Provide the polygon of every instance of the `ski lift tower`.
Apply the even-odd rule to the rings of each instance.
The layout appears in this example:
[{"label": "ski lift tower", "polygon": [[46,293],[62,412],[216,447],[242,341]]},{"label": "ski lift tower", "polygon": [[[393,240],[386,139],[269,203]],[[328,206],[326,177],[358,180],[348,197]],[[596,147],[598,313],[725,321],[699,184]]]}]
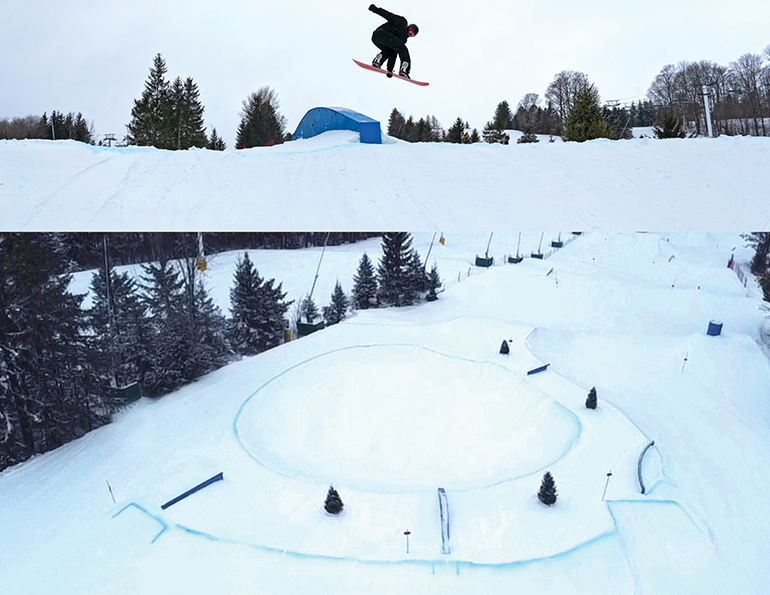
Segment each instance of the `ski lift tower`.
[{"label": "ski lift tower", "polygon": [[705,114],[709,138],[713,138],[713,130],[711,118],[710,105],[710,98],[712,94],[710,87],[714,86],[716,83],[716,81],[710,81],[702,85],[703,99],[704,100]]},{"label": "ski lift tower", "polygon": [[104,140],[108,143],[108,147],[112,147],[111,142],[116,141],[116,139],[114,133],[109,133],[105,135]]}]

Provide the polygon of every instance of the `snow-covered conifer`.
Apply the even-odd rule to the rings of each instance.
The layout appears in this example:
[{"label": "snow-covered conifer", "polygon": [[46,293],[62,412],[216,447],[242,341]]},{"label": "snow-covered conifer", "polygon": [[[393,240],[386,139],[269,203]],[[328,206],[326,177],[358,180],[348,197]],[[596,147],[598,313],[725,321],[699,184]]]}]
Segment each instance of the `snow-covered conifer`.
[{"label": "snow-covered conifer", "polygon": [[546,471],[542,479],[541,485],[538,494],[538,499],[544,504],[551,506],[557,501],[557,494],[555,482],[550,472]]},{"label": "snow-covered conifer", "polygon": [[597,405],[597,395],[596,388],[592,387],[588,394],[585,404],[586,408],[592,409],[596,409]]},{"label": "snow-covered conifer", "polygon": [[323,312],[325,324],[328,325],[336,324],[345,319],[349,302],[338,280],[337,282],[331,296],[331,301],[329,306],[325,307]]},{"label": "snow-covered conifer", "polygon": [[413,304],[416,297],[414,266],[414,262],[411,245],[413,240],[408,232],[391,232],[383,234],[382,243],[383,253],[377,270],[378,282],[378,299],[380,303],[399,307]]},{"label": "snow-covered conifer", "polygon": [[337,491],[330,485],[325,502],[324,507],[327,512],[331,514],[338,514],[342,511],[344,506],[342,501]]},{"label": "snow-covered conifer", "polygon": [[282,290],[281,284],[274,286],[274,279],[262,280],[246,252],[242,257],[237,263],[234,278],[234,284],[230,291],[231,317],[229,335],[232,346],[236,352],[245,355],[252,355],[278,345],[282,337],[284,325],[284,316],[292,302],[284,302],[286,295]]},{"label": "snow-covered conifer", "polygon": [[367,254],[365,252],[360,259],[356,275],[354,277],[354,284],[352,294],[353,307],[356,309],[366,309],[376,305],[376,299],[378,286],[373,265]]},{"label": "snow-covered conifer", "polygon": [[438,270],[437,265],[434,263],[427,277],[427,292],[426,301],[436,301],[438,298],[437,290],[441,285],[441,281]]}]

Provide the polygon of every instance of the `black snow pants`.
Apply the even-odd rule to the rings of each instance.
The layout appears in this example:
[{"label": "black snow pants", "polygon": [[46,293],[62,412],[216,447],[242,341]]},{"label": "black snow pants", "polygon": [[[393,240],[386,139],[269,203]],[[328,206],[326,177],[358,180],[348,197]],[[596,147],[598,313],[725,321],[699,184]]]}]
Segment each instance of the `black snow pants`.
[{"label": "black snow pants", "polygon": [[372,36],[372,41],[381,51],[384,57],[387,61],[387,70],[392,72],[394,68],[397,55],[400,59],[401,63],[411,63],[408,49],[405,43],[395,35],[386,30],[376,29]]}]

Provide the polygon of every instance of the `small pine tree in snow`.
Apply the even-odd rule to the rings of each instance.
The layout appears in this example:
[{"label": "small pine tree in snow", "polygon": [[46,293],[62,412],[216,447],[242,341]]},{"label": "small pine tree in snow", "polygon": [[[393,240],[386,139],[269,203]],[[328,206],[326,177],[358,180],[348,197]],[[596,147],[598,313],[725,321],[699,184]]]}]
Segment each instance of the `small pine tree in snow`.
[{"label": "small pine tree in snow", "polygon": [[527,129],[523,135],[517,140],[517,144],[528,143],[538,143],[539,141],[538,137],[528,129]]},{"label": "small pine tree in snow", "polygon": [[507,341],[503,339],[499,352],[501,354],[507,355],[510,353],[510,349]]},{"label": "small pine tree in snow", "polygon": [[313,323],[319,316],[319,312],[317,307],[314,301],[311,296],[306,296],[302,302],[300,308],[300,315],[304,318],[306,323]]},{"label": "small pine tree in snow", "polygon": [[665,111],[653,128],[654,133],[656,138],[660,139],[675,138],[685,138],[686,134],[682,128],[682,124],[680,120],[670,112]]},{"label": "small pine tree in snow", "polygon": [[354,277],[354,284],[352,294],[353,307],[356,309],[367,309],[376,305],[377,288],[377,282],[373,265],[367,254],[365,252],[360,259],[356,275]]},{"label": "small pine tree in snow", "polygon": [[590,409],[596,409],[597,405],[597,395],[595,387],[592,387],[588,394],[586,401],[585,406]]},{"label": "small pine tree in snow", "polygon": [[349,302],[338,280],[331,296],[331,301],[330,305],[324,308],[323,311],[324,321],[327,326],[338,323],[345,319]]},{"label": "small pine tree in snow", "polygon": [[544,505],[551,506],[557,501],[557,495],[556,486],[552,475],[548,471],[544,474],[538,494],[538,498]]},{"label": "small pine tree in snow", "polygon": [[437,290],[441,285],[441,280],[435,262],[427,276],[427,292],[426,300],[430,302],[438,300]]},{"label": "small pine tree in snow", "polygon": [[342,510],[344,506],[342,501],[337,491],[330,485],[325,502],[324,507],[327,512],[331,514],[339,514]]}]

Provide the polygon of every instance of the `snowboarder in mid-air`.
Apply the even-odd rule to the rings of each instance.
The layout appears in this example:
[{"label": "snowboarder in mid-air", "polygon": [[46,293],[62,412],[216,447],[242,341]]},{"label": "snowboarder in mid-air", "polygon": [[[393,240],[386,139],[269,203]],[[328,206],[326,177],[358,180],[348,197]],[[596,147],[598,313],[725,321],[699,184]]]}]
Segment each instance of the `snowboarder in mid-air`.
[{"label": "snowboarder in mid-air", "polygon": [[409,52],[406,46],[407,38],[414,37],[420,31],[415,24],[409,24],[403,16],[396,15],[376,6],[371,3],[369,10],[386,19],[386,23],[377,28],[372,35],[372,42],[381,50],[371,63],[374,68],[381,68],[383,64],[387,62],[387,72],[392,73],[395,65],[396,57],[400,57],[400,64],[399,75],[406,78],[410,78],[411,62]]}]

